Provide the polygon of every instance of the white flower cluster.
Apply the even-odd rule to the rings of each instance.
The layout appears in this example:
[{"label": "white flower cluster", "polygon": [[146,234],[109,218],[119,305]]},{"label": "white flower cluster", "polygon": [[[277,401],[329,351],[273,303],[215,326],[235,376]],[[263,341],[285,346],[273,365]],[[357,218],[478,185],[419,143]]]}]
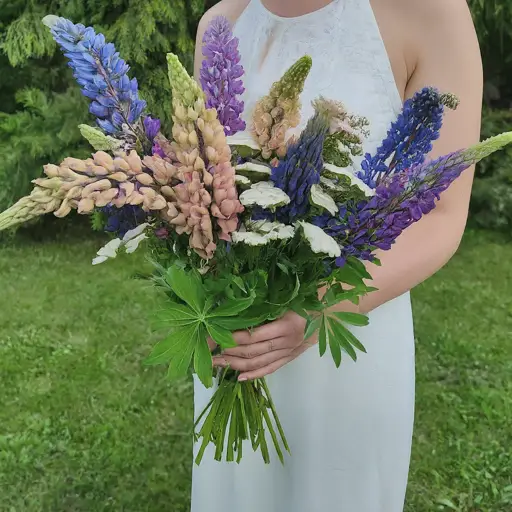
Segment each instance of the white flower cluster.
[{"label": "white flower cluster", "polygon": [[142,241],[147,238],[145,231],[149,225],[148,223],[144,223],[131,230],[128,231],[122,239],[117,238],[112,240],[109,242],[97,252],[97,256],[93,259],[92,264],[97,265],[102,263],[110,259],[116,258],[119,250],[123,247],[126,253],[133,253]]}]

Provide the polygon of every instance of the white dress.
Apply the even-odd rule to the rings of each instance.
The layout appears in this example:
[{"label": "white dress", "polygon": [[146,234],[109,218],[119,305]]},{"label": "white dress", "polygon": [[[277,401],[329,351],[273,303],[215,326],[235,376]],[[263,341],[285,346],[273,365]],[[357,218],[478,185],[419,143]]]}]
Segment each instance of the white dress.
[{"label": "white dress", "polygon": [[[255,455],[249,446],[245,448],[241,464],[215,462],[211,451],[207,451],[200,466],[193,469],[192,512],[403,512],[409,465],[414,411],[414,340],[410,298],[408,293],[380,307],[370,314],[370,327],[353,330],[368,350],[355,364],[346,356],[340,368],[336,368],[328,351],[321,359],[315,346],[267,379],[292,452],[282,467],[276,456],[270,465],[264,464],[259,453]],[[282,18],[268,11],[259,0],[252,0],[235,25],[245,72],[246,121],[250,122],[250,113],[255,103],[295,60],[308,53],[313,58],[313,66],[303,93],[303,126],[312,112],[311,101],[320,95],[343,101],[350,112],[366,116],[372,124],[367,149],[373,152],[400,110],[401,100],[395,84],[389,60],[369,0],[335,0],[325,7],[306,15],[293,18]],[[205,389],[195,378],[195,414],[201,413],[213,391]]]}]

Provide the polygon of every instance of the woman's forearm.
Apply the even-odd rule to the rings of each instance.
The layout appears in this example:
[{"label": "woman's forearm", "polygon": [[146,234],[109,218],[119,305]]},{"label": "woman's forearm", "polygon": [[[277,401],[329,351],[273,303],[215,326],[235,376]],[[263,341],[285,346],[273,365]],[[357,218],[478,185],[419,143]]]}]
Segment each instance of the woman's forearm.
[{"label": "woman's forearm", "polygon": [[[409,228],[401,235],[390,251],[383,251],[378,254],[382,264],[380,267],[369,263],[368,270],[374,279],[368,284],[378,289],[362,298],[357,308],[360,313],[367,313],[387,302],[403,294],[422,282],[435,273],[449,261],[459,246],[465,227],[467,215],[442,209],[435,210],[420,221]],[[340,309],[347,310],[346,305],[340,303]]]}]

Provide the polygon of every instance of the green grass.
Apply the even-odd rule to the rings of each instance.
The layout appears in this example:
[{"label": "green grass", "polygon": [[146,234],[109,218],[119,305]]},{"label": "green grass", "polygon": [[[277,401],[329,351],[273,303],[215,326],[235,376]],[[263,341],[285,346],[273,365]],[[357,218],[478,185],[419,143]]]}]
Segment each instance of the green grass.
[{"label": "green grass", "polygon": [[[189,510],[191,455],[192,390],[190,383],[168,384],[164,369],[141,365],[153,342],[145,315],[159,302],[153,290],[143,281],[131,279],[142,263],[140,255],[127,256],[110,265],[91,267],[90,261],[102,240],[81,239],[79,234],[34,243],[20,237],[0,250],[0,512],[67,511],[179,512]],[[494,512],[512,512],[512,308],[512,245],[493,235],[470,232],[457,256],[445,269],[414,292],[418,366],[417,419],[407,512],[447,510]]]}]

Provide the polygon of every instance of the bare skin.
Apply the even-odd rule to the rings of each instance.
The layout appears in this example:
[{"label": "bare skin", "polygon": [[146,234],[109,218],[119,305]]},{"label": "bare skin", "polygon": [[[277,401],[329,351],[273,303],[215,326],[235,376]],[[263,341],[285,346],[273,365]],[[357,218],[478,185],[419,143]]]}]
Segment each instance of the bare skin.
[{"label": "bare skin", "polygon": [[[404,100],[425,86],[434,86],[441,90],[455,93],[460,99],[459,109],[446,114],[441,136],[434,146],[432,158],[478,143],[480,132],[482,91],[483,84],[481,59],[477,39],[466,0],[370,0],[388,52],[397,87]],[[359,307],[343,303],[336,306],[336,310],[367,313],[406,292],[432,275],[445,265],[457,250],[466,225],[473,174],[470,168],[442,196],[435,210],[404,232],[390,251],[378,254],[383,266],[368,265],[373,278],[372,284],[379,289],[363,298]],[[303,341],[304,320],[293,312],[281,319],[257,329],[251,335],[247,332],[236,333],[235,338],[239,346],[214,359],[217,366],[229,366],[241,372],[240,380],[256,379],[272,373],[297,357],[314,344],[316,340]],[[204,31],[210,20],[219,15],[226,16],[233,24],[248,4],[250,0],[223,0],[206,13],[200,23],[198,31],[196,59],[196,74],[201,64],[201,42]],[[266,8],[280,16],[293,17],[317,10],[329,4],[330,0],[262,0]]]}]

